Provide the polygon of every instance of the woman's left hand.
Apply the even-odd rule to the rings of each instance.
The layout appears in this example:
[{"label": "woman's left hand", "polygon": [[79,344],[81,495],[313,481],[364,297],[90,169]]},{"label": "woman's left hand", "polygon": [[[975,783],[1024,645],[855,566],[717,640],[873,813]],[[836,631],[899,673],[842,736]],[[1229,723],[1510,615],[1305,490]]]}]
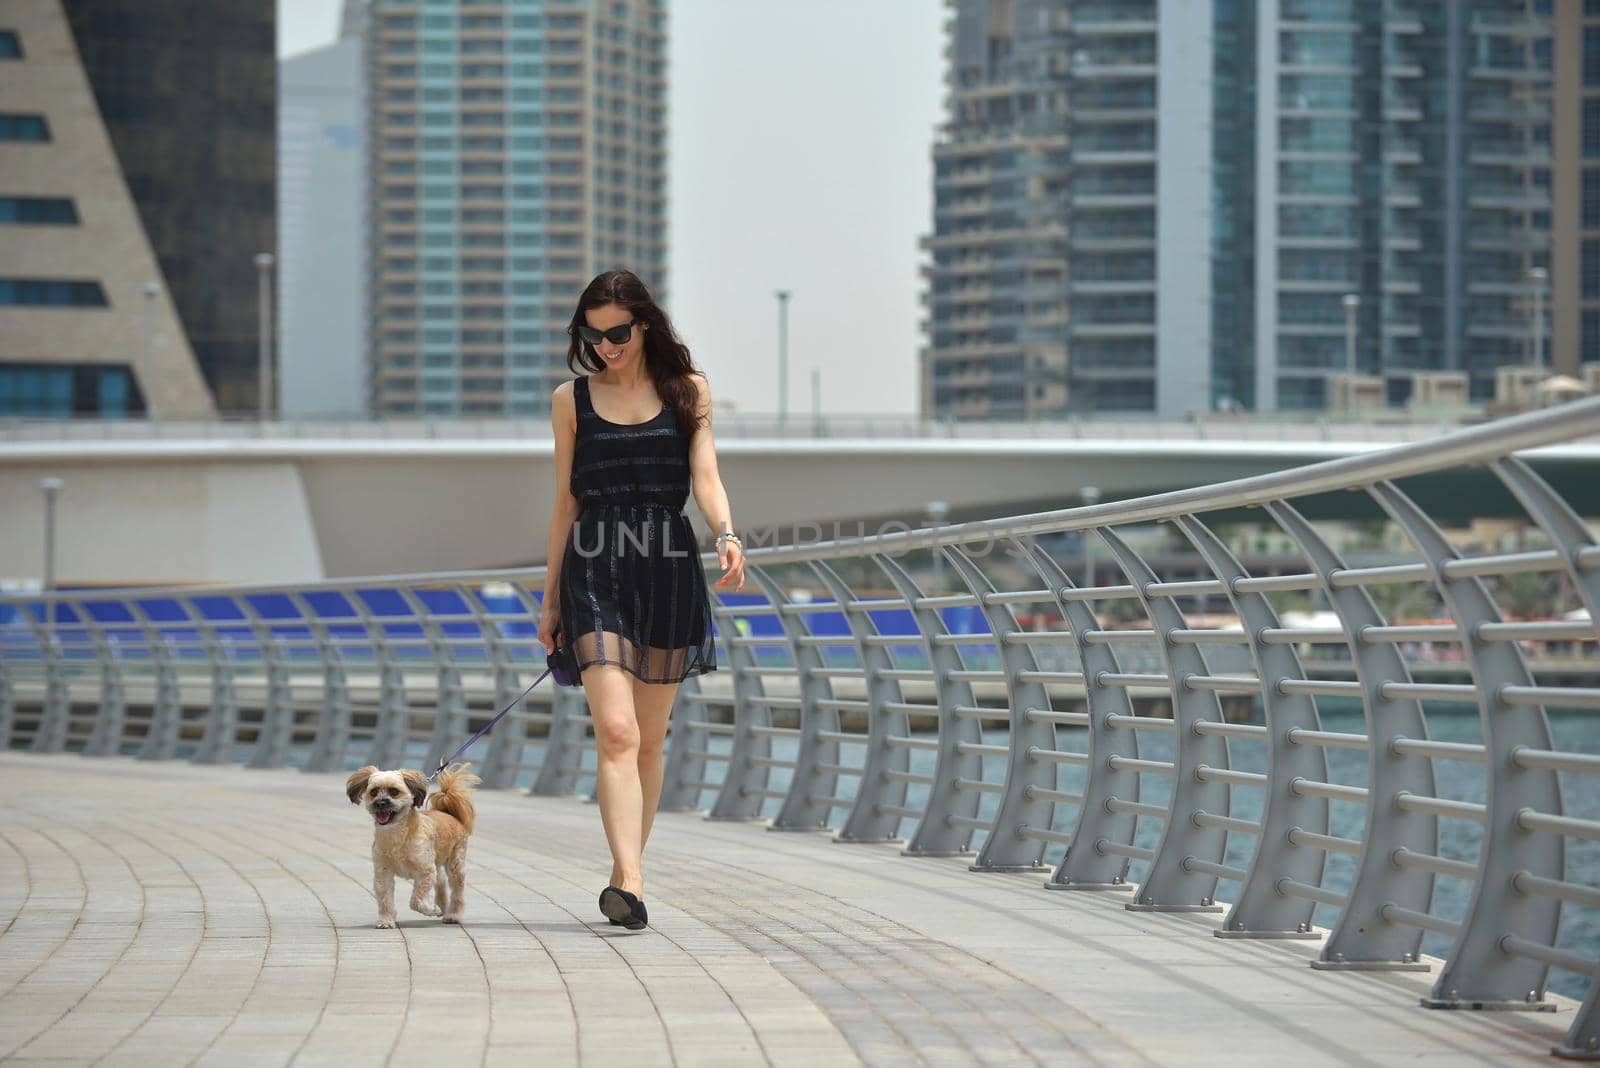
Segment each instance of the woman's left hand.
[{"label": "woman's left hand", "polygon": [[744,555],[741,544],[727,538],[718,543],[717,549],[719,562],[723,572],[714,585],[722,586],[731,581],[735,582],[733,593],[742,590],[744,579]]}]

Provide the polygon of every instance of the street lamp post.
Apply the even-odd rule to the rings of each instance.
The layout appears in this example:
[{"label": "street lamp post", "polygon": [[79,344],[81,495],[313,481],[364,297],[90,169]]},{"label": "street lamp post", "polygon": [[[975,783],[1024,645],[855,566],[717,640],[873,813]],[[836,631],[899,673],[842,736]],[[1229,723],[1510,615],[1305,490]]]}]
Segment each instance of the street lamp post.
[{"label": "street lamp post", "polygon": [[143,313],[143,352],[139,374],[144,401],[146,418],[153,420],[156,416],[154,377],[154,369],[152,359],[155,306],[161,291],[160,284],[150,280],[143,287],[144,302]]},{"label": "street lamp post", "polygon": [[1358,294],[1346,293],[1342,301],[1346,315],[1346,374],[1353,377],[1357,372],[1357,318],[1361,300]]},{"label": "street lamp post", "polygon": [[56,556],[56,500],[63,483],[60,478],[47,477],[40,480],[39,485],[45,496],[44,507],[44,562],[43,589],[48,592],[55,588]]},{"label": "street lamp post", "polygon": [[273,379],[271,361],[272,332],[271,301],[271,273],[275,260],[271,253],[262,252],[255,255],[255,263],[258,270],[258,361],[259,419],[264,422],[270,418],[273,410]]},{"label": "street lamp post", "polygon": [[1544,368],[1543,350],[1544,346],[1544,288],[1548,278],[1548,271],[1541,267],[1533,267],[1528,272],[1528,277],[1533,286],[1533,318],[1532,327],[1533,349],[1532,356],[1534,369],[1538,371]]},{"label": "street lamp post", "polygon": [[776,295],[779,305],[778,394],[778,419],[780,431],[784,428],[786,422],[788,393],[787,362],[787,306],[792,292],[787,290],[777,290]]},{"label": "street lamp post", "polygon": [[[942,526],[948,519],[950,508],[949,504],[941,499],[926,502],[925,509],[925,516],[929,525],[933,527]],[[932,558],[933,591],[936,595],[943,592],[942,566],[942,552],[936,545],[930,550]]]},{"label": "street lamp post", "polygon": [[[1092,588],[1096,585],[1095,566],[1093,550],[1093,531],[1084,530],[1081,534],[1085,563],[1085,588]],[[1093,506],[1101,501],[1101,492],[1095,485],[1081,487],[1080,498],[1085,506]]]}]

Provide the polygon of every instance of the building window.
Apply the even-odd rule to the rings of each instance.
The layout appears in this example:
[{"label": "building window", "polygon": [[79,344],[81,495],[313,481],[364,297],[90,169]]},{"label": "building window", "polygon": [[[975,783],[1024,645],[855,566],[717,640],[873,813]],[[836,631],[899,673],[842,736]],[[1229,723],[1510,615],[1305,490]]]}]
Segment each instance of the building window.
[{"label": "building window", "polygon": [[0,305],[75,306],[105,307],[109,304],[99,282],[87,281],[24,279],[12,279],[0,278]]},{"label": "building window", "polygon": [[11,113],[0,113],[0,141],[16,141],[45,142],[50,140],[48,125],[43,116]]},{"label": "building window", "polygon": [[0,366],[0,416],[63,418],[79,415],[110,417],[126,416],[133,408],[133,385],[129,368],[121,365],[91,365],[9,364]]},{"label": "building window", "polygon": [[35,224],[56,224],[73,225],[79,222],[73,201],[65,198],[0,197],[0,224],[12,223]]},{"label": "building window", "polygon": [[14,31],[0,30],[0,59],[23,59],[23,53],[19,38]]},{"label": "building window", "polygon": [[1585,309],[1582,314],[1580,362],[1600,361],[1600,310]]},{"label": "building window", "polygon": [[1580,275],[1581,279],[1581,292],[1583,299],[1600,299],[1600,240],[1587,239],[1582,242]]},{"label": "building window", "polygon": [[1600,158],[1600,97],[1584,98],[1583,107],[1583,127],[1582,132],[1583,154],[1586,158]]},{"label": "building window", "polygon": [[1600,229],[1600,169],[1588,168],[1583,171],[1582,188],[1582,225],[1584,229]]},{"label": "building window", "polygon": [[1585,86],[1600,86],[1600,27],[1584,27],[1583,36],[1583,78]]}]

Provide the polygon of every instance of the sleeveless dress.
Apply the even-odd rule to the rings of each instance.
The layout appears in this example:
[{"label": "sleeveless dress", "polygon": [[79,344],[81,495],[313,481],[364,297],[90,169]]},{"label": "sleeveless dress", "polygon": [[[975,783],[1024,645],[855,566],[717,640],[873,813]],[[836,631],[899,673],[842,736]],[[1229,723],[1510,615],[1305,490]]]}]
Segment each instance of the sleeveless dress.
[{"label": "sleeveless dress", "polygon": [[591,404],[587,376],[574,379],[576,434],[569,489],[581,504],[563,555],[559,580],[561,630],[573,647],[579,671],[593,663],[614,663],[647,683],[673,683],[717,669],[709,594],[695,534],[683,509],[690,490],[689,446],[669,405],[644,423],[618,424],[601,418]]}]

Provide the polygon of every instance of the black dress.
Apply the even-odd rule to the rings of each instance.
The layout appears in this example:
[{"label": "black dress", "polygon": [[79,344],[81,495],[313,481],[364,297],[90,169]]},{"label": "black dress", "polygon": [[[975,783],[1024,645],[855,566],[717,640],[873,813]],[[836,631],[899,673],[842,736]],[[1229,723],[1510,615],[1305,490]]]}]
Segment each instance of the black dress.
[{"label": "black dress", "polygon": [[579,671],[593,663],[614,663],[647,683],[675,683],[716,669],[710,600],[694,532],[683,510],[690,488],[689,446],[672,409],[665,405],[653,418],[638,424],[616,424],[600,418],[591,404],[586,376],[574,379],[576,430],[570,489],[581,505],[563,556],[559,581],[561,630],[574,648]]}]

